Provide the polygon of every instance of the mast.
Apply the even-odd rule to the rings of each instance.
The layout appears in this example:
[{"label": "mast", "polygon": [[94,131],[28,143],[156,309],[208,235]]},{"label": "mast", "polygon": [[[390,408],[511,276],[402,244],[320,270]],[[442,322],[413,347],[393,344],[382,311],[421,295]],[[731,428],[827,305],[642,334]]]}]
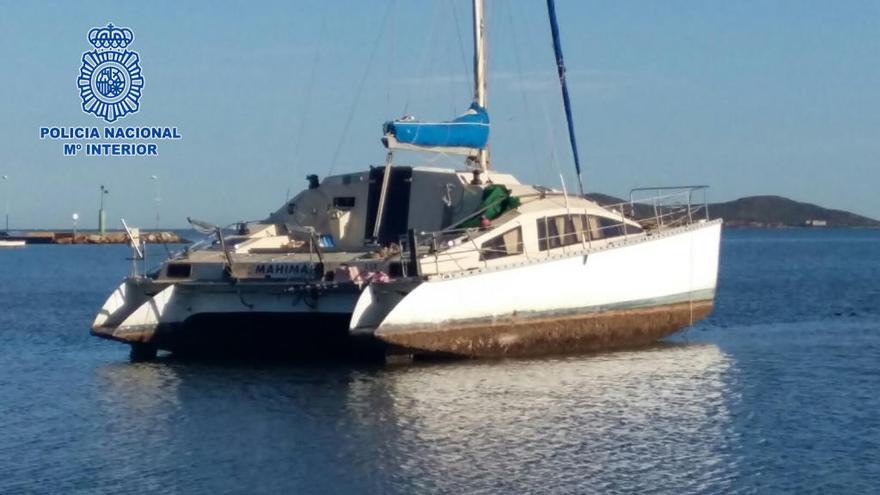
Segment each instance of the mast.
[{"label": "mast", "polygon": [[[474,102],[481,107],[485,109],[487,108],[486,46],[486,39],[484,13],[484,0],[473,0],[473,22],[474,44]],[[484,149],[479,151],[477,162],[480,169],[484,171],[488,169],[489,155],[488,149]]]},{"label": "mast", "polygon": [[584,194],[578,151],[576,140],[569,96],[565,75],[566,70],[565,68],[558,27],[556,16],[554,0],[547,0],[548,13],[550,22],[554,49],[557,63],[558,77],[560,82],[565,113],[567,121],[568,132],[576,169],[579,189],[581,196]]}]

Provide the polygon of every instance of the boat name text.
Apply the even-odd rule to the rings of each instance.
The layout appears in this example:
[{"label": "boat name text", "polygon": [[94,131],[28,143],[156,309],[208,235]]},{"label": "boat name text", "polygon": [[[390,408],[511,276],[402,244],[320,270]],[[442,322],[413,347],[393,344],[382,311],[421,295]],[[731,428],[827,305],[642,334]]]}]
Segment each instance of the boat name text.
[{"label": "boat name text", "polygon": [[263,276],[267,278],[289,278],[293,277],[310,278],[314,276],[316,272],[316,265],[312,263],[293,263],[275,264],[267,263],[265,264],[256,264],[253,269],[253,275]]}]

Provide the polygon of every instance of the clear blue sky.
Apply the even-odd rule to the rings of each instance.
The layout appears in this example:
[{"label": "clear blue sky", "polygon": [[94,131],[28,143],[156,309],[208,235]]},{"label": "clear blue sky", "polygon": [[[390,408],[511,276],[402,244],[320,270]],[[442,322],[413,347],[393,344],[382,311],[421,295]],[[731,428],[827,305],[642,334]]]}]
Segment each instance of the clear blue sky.
[{"label": "clear blue sky", "polygon": [[[304,175],[358,170],[385,158],[379,140],[382,121],[409,113],[421,118],[449,119],[466,108],[471,98],[469,0],[406,1],[262,2],[25,2],[0,0],[0,173],[10,177],[0,195],[9,194],[13,227],[67,228],[74,210],[82,215],[81,226],[94,228],[100,183],[108,186],[108,217],[114,227],[121,215],[135,224],[151,227],[155,215],[151,175],[161,176],[161,212],[164,226],[183,226],[187,215],[219,223],[261,218],[306,185]],[[622,195],[637,185],[710,183],[712,201],[757,194],[779,194],[880,218],[880,1],[627,1],[557,0],[587,189]],[[544,1],[489,0],[491,141],[494,167],[515,173],[524,181],[558,185],[557,165],[573,184]],[[116,125],[175,125],[184,140],[160,144],[159,158],[63,158],[58,144],[38,140],[39,126],[104,126],[104,122],[82,112],[76,82],[89,28],[109,23],[133,29],[145,81],[140,113],[122,118]],[[404,155],[400,161],[441,164],[458,162],[444,157]]]}]

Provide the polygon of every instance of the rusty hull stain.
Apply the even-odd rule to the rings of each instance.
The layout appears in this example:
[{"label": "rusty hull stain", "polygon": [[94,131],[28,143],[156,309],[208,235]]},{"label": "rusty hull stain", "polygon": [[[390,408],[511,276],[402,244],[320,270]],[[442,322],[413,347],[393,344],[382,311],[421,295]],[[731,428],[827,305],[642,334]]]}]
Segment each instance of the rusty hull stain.
[{"label": "rusty hull stain", "polygon": [[155,335],[155,327],[146,324],[143,328],[131,328],[123,330],[117,328],[107,327],[101,327],[93,328],[90,333],[94,336],[125,343],[151,343]]},{"label": "rusty hull stain", "polygon": [[713,302],[704,300],[691,303],[681,303],[643,308],[604,311],[572,316],[532,319],[514,317],[490,322],[415,328],[399,327],[377,330],[375,337],[386,343],[417,355],[449,355],[471,357],[530,356],[535,355],[594,351],[647,345],[688,326],[712,312]]}]

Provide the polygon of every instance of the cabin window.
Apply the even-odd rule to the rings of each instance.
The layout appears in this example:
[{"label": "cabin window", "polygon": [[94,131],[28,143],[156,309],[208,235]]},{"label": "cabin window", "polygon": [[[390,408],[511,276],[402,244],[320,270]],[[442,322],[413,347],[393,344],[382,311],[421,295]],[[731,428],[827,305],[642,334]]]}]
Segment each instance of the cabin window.
[{"label": "cabin window", "polygon": [[576,234],[572,215],[564,215],[562,216],[557,216],[553,218],[557,226],[557,230],[559,233],[562,245],[564,246],[578,243],[579,241]]},{"label": "cabin window", "polygon": [[586,215],[582,214],[574,215],[572,218],[574,225],[576,234],[579,242],[583,242],[585,240],[589,240],[589,223]]},{"label": "cabin window", "polygon": [[537,219],[537,225],[539,250],[543,251],[580,243],[586,241],[603,239],[621,236],[625,234],[634,234],[642,232],[641,228],[625,224],[615,219],[598,216],[579,214],[561,215]]},{"label": "cabin window", "polygon": [[355,204],[355,197],[333,197],[333,206],[337,208],[346,209],[354,208]]},{"label": "cabin window", "polygon": [[590,234],[592,239],[603,239],[621,236],[627,234],[636,234],[642,232],[641,228],[629,225],[615,219],[595,216],[589,216]]},{"label": "cabin window", "polygon": [[[583,215],[559,215],[537,219],[538,241],[540,250],[546,250],[579,243],[583,240],[583,219],[579,218]],[[575,227],[580,224],[580,229]]]},{"label": "cabin window", "polygon": [[522,232],[519,226],[482,243],[480,257],[482,262],[503,257],[515,255],[523,253]]},{"label": "cabin window", "polygon": [[166,276],[169,278],[189,278],[191,274],[191,265],[188,263],[168,263],[166,270]]},{"label": "cabin window", "polygon": [[624,226],[625,234],[629,235],[642,233],[643,231],[644,230],[640,227],[627,224],[624,224]]}]

